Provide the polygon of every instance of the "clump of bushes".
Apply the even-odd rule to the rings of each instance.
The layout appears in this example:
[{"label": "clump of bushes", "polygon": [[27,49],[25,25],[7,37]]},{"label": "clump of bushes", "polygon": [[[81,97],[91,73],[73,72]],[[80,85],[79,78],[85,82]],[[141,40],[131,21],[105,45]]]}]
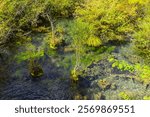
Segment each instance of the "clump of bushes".
[{"label": "clump of bushes", "polygon": [[135,68],[137,79],[143,82],[145,83],[143,84],[149,84],[150,82],[150,67],[146,65],[143,65],[137,64],[136,63]]},{"label": "clump of bushes", "polygon": [[134,31],[136,27],[138,21],[141,19],[143,11],[142,6],[144,6],[143,2],[141,2],[138,0],[134,1],[132,0],[132,2],[128,0],[119,1],[117,0],[95,0],[89,1],[91,0],[85,0],[84,4],[80,4],[77,8],[75,13],[75,17],[81,19],[82,21],[87,22],[92,25],[93,25],[94,29],[93,30],[96,36],[98,36],[103,42],[107,42],[110,40],[122,41],[120,40],[126,41],[129,35],[133,34]]},{"label": "clump of bushes", "polygon": [[149,5],[147,9],[146,7],[146,13],[144,18],[143,21],[139,22],[139,28],[137,32],[135,32],[134,37],[135,39],[133,41],[135,52],[139,55],[144,58],[145,62],[146,63],[150,64],[150,10]]},{"label": "clump of bushes", "polygon": [[[0,0],[0,45],[8,43],[12,43],[16,41],[16,39],[17,39],[21,40],[25,33],[32,30],[33,29],[37,28],[39,23],[41,23],[41,19],[48,22],[50,21],[49,26],[51,22],[55,27],[54,22],[54,21],[61,17],[70,17],[73,13],[76,1],[77,2],[79,1],[69,0],[26,0],[19,0],[21,1],[15,0],[12,1],[8,0]],[[17,33],[21,34],[20,35],[18,38]]]}]

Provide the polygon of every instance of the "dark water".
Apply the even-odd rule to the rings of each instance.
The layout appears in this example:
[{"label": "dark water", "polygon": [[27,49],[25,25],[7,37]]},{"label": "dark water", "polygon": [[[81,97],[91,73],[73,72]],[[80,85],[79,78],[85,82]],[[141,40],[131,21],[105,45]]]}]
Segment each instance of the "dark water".
[{"label": "dark water", "polygon": [[[88,68],[85,72],[86,76],[79,77],[79,81],[78,84],[72,84],[70,80],[70,71],[72,68],[72,54],[65,54],[60,51],[60,52],[53,56],[50,54],[48,54],[46,48],[45,51],[44,56],[37,58],[36,59],[41,66],[45,74],[39,78],[34,78],[34,79],[30,76],[29,69],[29,60],[18,62],[14,59],[15,55],[21,53],[25,48],[21,47],[15,50],[15,48],[11,50],[4,56],[0,58],[0,99],[18,99],[29,100],[42,99],[53,100],[60,99],[58,100],[79,99],[121,99],[118,94],[121,92],[128,92],[132,93],[136,99],[143,99],[144,95],[150,96],[150,86],[146,87],[141,83],[137,81],[133,81],[130,77],[130,72],[123,72],[111,67],[111,64],[105,59],[91,65]],[[37,34],[33,36],[33,40],[31,43],[38,47],[43,47],[43,34]],[[97,84],[101,80],[106,80],[108,85],[104,89]],[[118,59],[122,59],[121,51],[116,51],[118,52],[110,53],[115,55]],[[67,61],[64,60],[68,57]]]},{"label": "dark water", "polygon": [[[64,57],[52,57],[46,54],[43,56],[36,59],[41,66],[44,72],[44,75],[39,78],[33,78],[30,76],[29,65],[29,60],[22,61],[18,63],[16,59],[14,59],[15,55],[20,53],[25,49],[22,47],[19,48],[17,48],[15,52],[10,51],[8,52],[12,54],[7,54],[7,57],[0,59],[0,99],[73,99],[73,91],[71,87],[69,75],[68,68],[67,69],[54,63],[56,63],[61,61]],[[31,43],[35,45],[37,47],[41,46],[43,42],[43,34],[39,35],[38,33],[37,35],[33,37],[33,41]]]},{"label": "dark water", "polygon": [[[68,76],[63,74],[64,73],[63,69],[57,67],[53,64],[51,62],[50,58],[46,57],[42,60],[44,61],[40,60],[44,73],[45,74],[41,77],[36,79],[37,78],[34,79],[29,75],[28,62],[23,62],[19,64],[16,63],[18,62],[13,61],[10,64],[7,68],[8,69],[2,70],[6,72],[7,72],[8,76],[6,77],[8,81],[1,83],[1,94],[0,99],[71,99],[71,96],[70,81]],[[5,77],[5,74],[3,74],[3,77]]]}]

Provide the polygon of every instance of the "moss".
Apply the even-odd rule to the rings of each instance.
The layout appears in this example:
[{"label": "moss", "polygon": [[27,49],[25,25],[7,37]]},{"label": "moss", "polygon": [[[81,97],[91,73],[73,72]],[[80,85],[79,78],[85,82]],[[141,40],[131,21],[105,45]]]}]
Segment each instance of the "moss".
[{"label": "moss", "polygon": [[38,62],[33,59],[31,59],[29,63],[29,70],[30,74],[33,78],[37,78],[42,76],[43,75],[44,75],[43,69],[42,68]]},{"label": "moss", "polygon": [[112,84],[108,83],[110,82],[104,79],[100,80],[99,80],[97,84],[98,84],[99,87],[103,90],[109,89],[111,85]]},{"label": "moss", "polygon": [[91,37],[87,39],[86,44],[89,46],[97,47],[101,45],[102,45],[102,41],[97,37],[95,36],[91,36]]},{"label": "moss", "polygon": [[93,95],[93,99],[96,100],[100,100],[102,95],[99,91],[98,93],[94,93]]},{"label": "moss", "polygon": [[150,67],[146,65],[143,65],[137,64],[136,63],[135,68],[137,79],[144,82],[144,84],[149,84],[150,82]]},{"label": "moss", "polygon": [[125,92],[121,92],[119,93],[119,97],[124,100],[132,100],[136,97],[135,96],[132,92],[127,91]]},{"label": "moss", "polygon": [[29,51],[25,51],[27,52],[23,52],[15,56],[15,58],[16,58],[18,62],[20,62],[31,59],[32,58],[38,58],[44,56],[44,51],[35,52]]},{"label": "moss", "polygon": [[71,80],[74,84],[75,83],[79,80],[77,72],[74,68],[72,71],[71,69]]},{"label": "moss", "polygon": [[41,26],[42,27],[32,28],[33,33],[34,32],[35,32],[48,33],[49,31],[49,29],[47,27]]},{"label": "moss", "polygon": [[144,96],[143,99],[146,100],[150,100],[150,96]]},{"label": "moss", "polygon": [[113,68],[116,67],[120,70],[123,71],[128,71],[133,73],[135,70],[134,65],[129,64],[129,63],[124,60],[118,60],[113,58],[115,57],[111,57],[107,59],[109,60],[108,61],[112,63],[112,66]]},{"label": "moss", "polygon": [[41,67],[40,66],[36,66],[32,68],[31,67],[30,75],[34,78],[41,77],[44,73]]}]

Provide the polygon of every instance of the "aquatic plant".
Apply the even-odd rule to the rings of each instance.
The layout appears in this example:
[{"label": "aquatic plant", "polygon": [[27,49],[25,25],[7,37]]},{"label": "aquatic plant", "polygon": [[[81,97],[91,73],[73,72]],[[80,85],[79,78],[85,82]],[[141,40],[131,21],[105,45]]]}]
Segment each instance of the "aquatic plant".
[{"label": "aquatic plant", "polygon": [[44,74],[43,70],[41,66],[36,60],[32,59],[30,59],[29,64],[29,73],[33,78],[37,78],[43,75]]},{"label": "aquatic plant", "polygon": [[98,83],[97,83],[100,88],[102,88],[102,90],[106,90],[106,89],[110,88],[110,84],[109,81],[105,80],[107,79],[101,79],[103,80],[99,80]]},{"label": "aquatic plant", "polygon": [[87,38],[88,38],[91,33],[90,34],[90,29],[88,24],[83,22],[79,20],[75,20],[75,21],[70,23],[70,31],[68,32],[70,36],[72,39],[72,47],[74,48],[75,52],[75,65],[73,69],[75,75],[78,71],[81,71],[81,66],[80,68],[81,64],[81,59],[83,56],[85,50],[84,49],[84,43]]},{"label": "aquatic plant", "polygon": [[145,96],[144,95],[143,100],[150,100],[150,96]]},{"label": "aquatic plant", "polygon": [[71,77],[70,75],[71,79],[72,84],[73,83],[77,83],[78,79],[79,81],[77,70],[73,69],[72,71],[71,69]]},{"label": "aquatic plant", "polygon": [[89,46],[97,47],[101,45],[102,45],[102,41],[97,37],[96,36],[92,36],[90,37],[86,40],[86,44]]},{"label": "aquatic plant", "polygon": [[149,84],[150,82],[150,67],[146,65],[144,65],[136,64],[135,67],[136,75],[138,80],[144,82],[144,84]]},{"label": "aquatic plant", "polygon": [[107,59],[110,60],[108,61],[112,63],[112,66],[113,68],[116,67],[122,71],[126,71],[126,70],[130,72],[134,72],[134,70],[135,70],[133,65],[131,65],[127,62],[123,60],[119,60],[112,58]]},{"label": "aquatic plant", "polygon": [[21,52],[15,56],[16,60],[19,62],[20,62],[31,59],[35,58],[39,58],[43,56],[44,56],[44,49],[39,47],[40,48],[35,49],[37,48],[32,44],[30,43],[26,45],[27,47],[25,51]]},{"label": "aquatic plant", "polygon": [[134,99],[134,95],[130,92],[120,92],[119,95],[120,98],[124,100],[130,100]]}]

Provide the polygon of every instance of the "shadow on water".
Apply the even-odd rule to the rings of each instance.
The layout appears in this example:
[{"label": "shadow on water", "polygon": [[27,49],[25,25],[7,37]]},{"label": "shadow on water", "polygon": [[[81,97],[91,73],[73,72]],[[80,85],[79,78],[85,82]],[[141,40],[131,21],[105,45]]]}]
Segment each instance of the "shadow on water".
[{"label": "shadow on water", "polygon": [[[44,56],[38,58],[37,60],[39,64],[40,64],[42,68],[44,73],[42,77],[36,78],[32,78],[29,72],[29,60],[26,60],[18,63],[14,58],[15,54],[17,54],[21,52],[21,50],[16,49],[16,53],[12,53],[10,57],[9,54],[6,60],[5,58],[3,62],[0,58],[0,99],[50,99],[58,99],[60,100],[73,99],[73,94],[70,82],[70,73],[69,75],[70,68],[65,68],[55,63],[62,61],[63,58],[64,60],[64,56],[59,56],[53,57],[44,53]],[[34,38],[32,43],[36,46],[40,46],[43,38],[43,35],[34,35],[37,40],[36,42]]]},{"label": "shadow on water", "polygon": [[[0,99],[72,99],[72,94],[73,96],[70,86],[70,81],[68,76],[69,75],[64,73],[66,73],[65,69],[58,67],[53,63],[51,62],[51,58],[45,55],[44,58],[39,59],[39,61],[43,69],[44,73],[44,75],[38,78],[32,78],[29,74],[28,66],[28,62],[26,61],[22,62],[19,64],[17,64],[17,62],[10,63],[9,67],[10,71],[11,72],[7,82],[3,85],[0,86],[1,88],[0,87],[1,90]],[[0,83],[3,84],[3,82]]]}]

